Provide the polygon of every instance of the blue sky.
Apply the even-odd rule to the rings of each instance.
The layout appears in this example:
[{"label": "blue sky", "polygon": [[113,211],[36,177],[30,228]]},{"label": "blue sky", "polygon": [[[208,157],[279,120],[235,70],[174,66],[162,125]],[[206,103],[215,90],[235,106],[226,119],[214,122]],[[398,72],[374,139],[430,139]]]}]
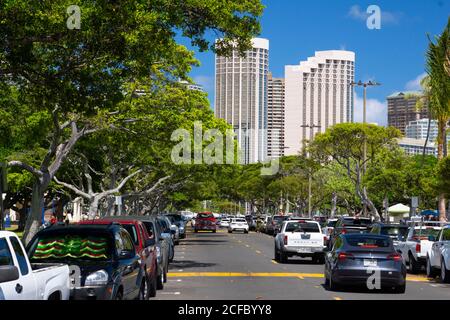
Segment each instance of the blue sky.
[{"label": "blue sky", "polygon": [[[368,92],[368,120],[383,125],[387,123],[386,96],[396,91],[418,89],[418,83],[425,70],[425,54],[428,42],[426,34],[435,35],[441,33],[445,26],[450,12],[450,0],[373,0],[369,1],[329,0],[262,0],[266,8],[261,20],[262,32],[260,36],[270,40],[270,69],[275,76],[283,77],[285,65],[296,64],[320,50],[342,49],[354,51],[356,55],[356,80],[375,80],[382,83],[381,87],[370,88]],[[202,65],[191,72],[192,79],[204,86],[213,107],[214,95],[214,55],[210,52],[196,54]],[[369,30],[366,25],[366,11],[369,5],[378,5],[382,10],[380,30]],[[355,110],[355,121],[361,120],[362,110],[361,91],[356,89]]]}]

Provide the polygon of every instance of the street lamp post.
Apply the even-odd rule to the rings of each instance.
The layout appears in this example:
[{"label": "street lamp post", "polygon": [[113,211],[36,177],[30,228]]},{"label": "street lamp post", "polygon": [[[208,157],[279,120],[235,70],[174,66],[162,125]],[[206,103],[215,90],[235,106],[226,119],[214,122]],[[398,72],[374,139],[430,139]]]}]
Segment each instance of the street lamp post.
[{"label": "street lamp post", "polygon": [[[367,112],[366,104],[367,96],[367,87],[372,86],[377,86],[382,85],[379,83],[370,81],[366,82],[362,82],[360,79],[358,82],[351,82],[350,85],[353,86],[363,87],[363,126],[365,127],[367,120],[366,116]],[[367,142],[366,135],[364,135],[363,156],[363,175],[365,175],[367,167],[366,168],[367,154]],[[366,215],[367,207],[366,209],[366,205],[364,202],[364,216]]]},{"label": "street lamp post", "polygon": [[[379,83],[370,81],[366,82],[362,82],[361,80],[357,82],[351,82],[350,86],[358,86],[358,87],[362,86],[363,88],[363,122],[364,126],[366,125],[367,121],[366,114],[367,116],[366,100],[367,102],[367,87],[370,86],[377,86],[382,85]],[[363,173],[365,174],[366,170],[367,150],[367,144],[366,137],[364,136],[363,157]]]},{"label": "street lamp post", "polygon": [[[311,204],[312,194],[312,177],[311,170],[308,170],[308,215],[310,219],[312,216],[312,208]],[[314,136],[314,128],[318,128],[322,127],[319,125],[311,124],[309,125],[301,125],[302,128],[310,128],[310,142],[313,140]],[[305,144],[304,143],[303,148],[305,147]],[[309,158],[309,153],[308,156]]]}]

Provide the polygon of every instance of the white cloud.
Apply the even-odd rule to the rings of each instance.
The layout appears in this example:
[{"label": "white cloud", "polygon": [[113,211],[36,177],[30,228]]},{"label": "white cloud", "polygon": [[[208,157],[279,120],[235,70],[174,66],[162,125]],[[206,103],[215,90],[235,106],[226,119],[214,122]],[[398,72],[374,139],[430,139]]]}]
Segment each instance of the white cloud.
[{"label": "white cloud", "polygon": [[405,86],[405,89],[409,91],[421,91],[422,89],[420,83],[423,78],[428,74],[424,73],[421,73],[423,74],[418,75],[415,79],[408,81]]},{"label": "white cloud", "polygon": [[[385,126],[387,125],[387,102],[382,102],[376,99],[367,99],[367,104],[366,106],[367,110],[366,115],[368,123],[377,123],[378,125]],[[363,123],[363,98],[358,96],[355,92],[354,101],[355,105],[354,114],[354,121]]]},{"label": "white cloud", "polygon": [[200,85],[203,86],[204,90],[207,92],[214,90],[214,78],[209,76],[199,75],[200,76],[195,76],[193,79],[195,83]]},{"label": "white cloud", "polygon": [[[382,9],[381,14],[381,20],[382,24],[384,23],[391,24],[395,24],[399,23],[400,20],[404,13],[398,12],[393,13],[395,12],[383,11]],[[353,5],[352,8],[351,6],[347,15],[348,16],[356,20],[365,21],[366,21],[369,16],[369,14],[358,5]]]}]

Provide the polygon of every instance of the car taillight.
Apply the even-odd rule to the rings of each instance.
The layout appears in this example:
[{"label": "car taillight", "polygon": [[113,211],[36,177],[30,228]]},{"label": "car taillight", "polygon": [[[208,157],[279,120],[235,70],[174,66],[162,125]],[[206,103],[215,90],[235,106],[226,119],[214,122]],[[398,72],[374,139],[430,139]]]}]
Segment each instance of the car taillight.
[{"label": "car taillight", "polygon": [[348,258],[354,257],[353,256],[353,255],[348,253],[342,252],[340,252],[338,256],[338,260],[341,261],[343,261],[347,259]]},{"label": "car taillight", "polygon": [[341,233],[344,235],[348,232],[347,231],[346,229],[342,229]]},{"label": "car taillight", "polygon": [[327,241],[327,236],[324,236],[323,239],[324,243],[328,242]]},{"label": "car taillight", "polygon": [[401,261],[402,257],[399,253],[394,253],[389,255],[388,254],[387,259],[391,260],[396,261],[396,262]]},{"label": "car taillight", "polygon": [[421,250],[421,245],[422,244],[418,243],[416,245],[416,252],[420,252]]},{"label": "car taillight", "polygon": [[284,240],[284,245],[287,245],[288,240],[288,236],[286,235],[285,234],[284,238],[283,242]]}]

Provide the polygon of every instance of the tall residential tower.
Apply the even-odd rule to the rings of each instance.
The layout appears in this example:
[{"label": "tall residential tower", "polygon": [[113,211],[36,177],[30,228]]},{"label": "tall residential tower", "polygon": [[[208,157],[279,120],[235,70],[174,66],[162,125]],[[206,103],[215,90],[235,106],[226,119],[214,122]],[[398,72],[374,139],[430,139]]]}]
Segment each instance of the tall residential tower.
[{"label": "tall residential tower", "polygon": [[269,159],[273,159],[278,158],[284,155],[284,139],[285,93],[285,83],[284,78],[273,78],[271,73],[269,73],[268,82],[268,106],[267,117],[268,121],[267,130],[267,155]]},{"label": "tall residential tower", "polygon": [[269,58],[269,41],[266,39],[256,38],[252,40],[253,46],[251,50],[247,51],[245,57],[241,57],[237,51],[233,52],[232,56],[228,57],[224,57],[216,55],[215,68],[215,113],[216,117],[224,119],[232,125],[237,136],[239,145],[242,153],[242,161],[245,163],[252,163],[265,160],[267,156],[267,89]]},{"label": "tall residential tower", "polygon": [[[316,51],[314,57],[310,57],[298,65],[285,66],[285,142],[285,155],[296,155],[302,150],[304,141],[308,140],[317,133],[323,132],[329,127],[339,123],[353,122],[354,108],[354,98],[351,84],[354,80],[355,64],[355,53],[349,51],[332,50],[328,51]],[[316,126],[318,128],[310,128]]]}]

